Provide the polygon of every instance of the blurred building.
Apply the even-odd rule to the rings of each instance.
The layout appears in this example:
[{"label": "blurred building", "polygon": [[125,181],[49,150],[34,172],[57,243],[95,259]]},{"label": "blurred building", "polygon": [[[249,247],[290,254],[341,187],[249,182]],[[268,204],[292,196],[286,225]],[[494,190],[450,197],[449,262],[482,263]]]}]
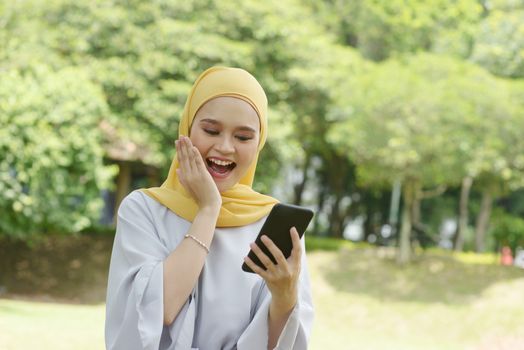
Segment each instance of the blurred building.
[{"label": "blurred building", "polygon": [[103,145],[105,152],[104,162],[107,164],[117,164],[119,170],[115,180],[114,191],[105,190],[102,194],[105,203],[100,222],[101,225],[113,225],[116,221],[116,214],[119,206],[124,197],[134,189],[144,187],[159,186],[159,168],[154,164],[148,163],[150,151],[147,145],[139,144],[125,136],[107,121],[103,120],[99,125],[103,135]]}]

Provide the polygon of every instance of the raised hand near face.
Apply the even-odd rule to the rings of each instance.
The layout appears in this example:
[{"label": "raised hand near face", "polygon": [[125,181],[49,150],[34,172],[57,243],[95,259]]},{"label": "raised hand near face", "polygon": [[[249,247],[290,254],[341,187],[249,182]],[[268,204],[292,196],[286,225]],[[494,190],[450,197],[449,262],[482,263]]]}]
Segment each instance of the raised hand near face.
[{"label": "raised hand near face", "polygon": [[197,148],[193,146],[190,139],[186,136],[182,136],[175,142],[177,159],[179,164],[177,171],[178,178],[183,187],[188,191],[197,203],[200,209],[205,208],[220,208],[222,201],[220,193],[212,177],[208,171],[200,154]]}]

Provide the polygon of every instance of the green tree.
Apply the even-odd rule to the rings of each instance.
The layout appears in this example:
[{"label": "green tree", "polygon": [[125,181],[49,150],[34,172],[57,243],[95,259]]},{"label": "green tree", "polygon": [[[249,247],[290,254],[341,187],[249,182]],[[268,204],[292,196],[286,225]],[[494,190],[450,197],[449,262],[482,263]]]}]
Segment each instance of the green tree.
[{"label": "green tree", "polygon": [[103,157],[97,125],[108,112],[102,93],[83,71],[70,67],[55,71],[44,65],[34,65],[22,71],[14,69],[3,72],[0,88],[0,189],[3,194],[0,198],[0,234],[26,239],[32,234],[44,232],[77,232],[96,222],[103,204],[100,195],[101,190],[110,187],[109,179],[114,175],[113,169],[103,165]]},{"label": "green tree", "polygon": [[519,10],[505,11],[497,10],[493,11],[482,22],[475,38],[475,46],[471,58],[475,62],[484,67],[494,74],[505,77],[514,78],[524,78],[524,9]]},{"label": "green tree", "polygon": [[423,1],[419,0],[405,0],[385,1],[379,0],[349,1],[341,0],[323,1],[309,0],[308,4],[318,12],[320,17],[328,28],[336,33],[341,42],[357,48],[366,57],[375,61],[379,61],[400,53],[408,53],[435,50],[442,52],[452,50],[457,51],[464,55],[469,55],[474,26],[480,19],[482,8],[477,0],[462,0],[458,1],[442,0]]},{"label": "green tree", "polygon": [[396,61],[387,61],[361,77],[358,82],[358,89],[345,88],[352,93],[347,97],[346,118],[333,128],[330,137],[333,142],[339,145],[341,152],[346,152],[358,165],[357,173],[361,182],[390,187],[397,180],[402,182],[403,190],[403,200],[402,225],[400,235],[399,262],[404,263],[408,261],[413,208],[422,195],[423,188],[445,182],[454,177],[452,173],[456,160],[452,155],[453,146],[447,142],[446,136],[450,130],[450,125],[442,121],[441,91],[431,83]]},{"label": "green tree", "polygon": [[463,250],[464,236],[468,223],[468,212],[469,192],[475,181],[481,191],[485,193],[479,216],[481,225],[477,225],[476,246],[478,250],[483,250],[487,225],[491,204],[488,200],[497,186],[510,180],[509,175],[512,169],[510,158],[511,148],[515,147],[515,143],[509,142],[512,132],[518,124],[507,84],[480,67],[470,63],[441,56],[420,55],[410,61],[410,66],[419,74],[424,76],[442,89],[443,108],[441,112],[444,119],[453,126],[447,136],[448,142],[457,145],[454,155],[458,160],[455,172],[461,176],[461,197],[459,203],[459,228],[455,242],[455,249]]}]

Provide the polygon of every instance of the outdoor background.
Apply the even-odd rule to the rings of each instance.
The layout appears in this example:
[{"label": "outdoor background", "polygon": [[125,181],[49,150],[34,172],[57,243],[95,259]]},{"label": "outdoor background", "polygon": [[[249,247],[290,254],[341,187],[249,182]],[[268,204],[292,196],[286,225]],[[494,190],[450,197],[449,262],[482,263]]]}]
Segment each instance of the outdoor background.
[{"label": "outdoor background", "polygon": [[265,88],[269,101],[269,138],[258,165],[255,188],[287,202],[311,207],[317,213],[306,234],[316,316],[310,349],[524,349],[524,179],[524,0],[301,0],[186,1],[0,0],[0,349],[103,349],[104,299],[117,208],[122,199],[133,189],[161,185],[173,157],[179,119],[190,85],[201,72],[212,65],[239,66],[251,72]]}]

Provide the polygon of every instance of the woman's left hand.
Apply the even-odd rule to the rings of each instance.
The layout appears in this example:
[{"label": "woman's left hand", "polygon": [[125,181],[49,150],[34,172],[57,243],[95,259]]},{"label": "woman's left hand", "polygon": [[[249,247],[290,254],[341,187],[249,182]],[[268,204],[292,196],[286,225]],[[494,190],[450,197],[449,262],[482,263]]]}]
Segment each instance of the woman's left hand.
[{"label": "woman's left hand", "polygon": [[272,303],[279,306],[282,310],[289,310],[294,307],[297,301],[298,293],[298,282],[301,266],[302,249],[299,235],[295,227],[291,227],[290,232],[293,246],[290,256],[287,261],[280,249],[266,236],[262,236],[262,241],[266,246],[276,260],[276,265],[255,243],[251,243],[250,247],[266,268],[265,270],[258,266],[247,256],[245,259],[246,264],[256,273],[264,279],[272,296]]}]

